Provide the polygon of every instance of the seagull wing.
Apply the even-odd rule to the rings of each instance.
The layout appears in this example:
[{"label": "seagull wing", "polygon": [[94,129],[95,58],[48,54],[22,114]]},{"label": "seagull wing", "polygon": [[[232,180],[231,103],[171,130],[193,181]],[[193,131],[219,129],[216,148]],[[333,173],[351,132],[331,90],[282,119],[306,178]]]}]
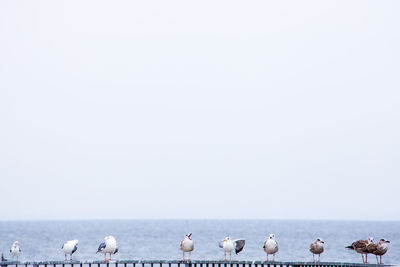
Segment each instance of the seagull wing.
[{"label": "seagull wing", "polygon": [[317,246],[316,242],[312,242],[314,243],[311,243],[310,248],[310,252],[315,253],[316,251]]},{"label": "seagull wing", "polygon": [[243,239],[236,239],[238,240],[234,240],[235,246],[235,250],[236,254],[237,254],[242,251],[245,245],[245,240]]},{"label": "seagull wing", "polygon": [[374,253],[378,248],[378,244],[374,243],[369,244],[367,245],[367,249],[369,253]]},{"label": "seagull wing", "polygon": [[352,245],[353,247],[359,251],[368,252],[367,248],[368,242],[367,240],[359,240],[355,242]]},{"label": "seagull wing", "polygon": [[76,252],[77,248],[76,244],[73,249],[71,254],[74,254],[72,253]]},{"label": "seagull wing", "polygon": [[118,248],[117,247],[113,253],[114,254],[116,254],[118,252]]},{"label": "seagull wing", "polygon": [[220,241],[219,243],[219,247],[222,248],[223,248],[223,245],[224,241]]},{"label": "seagull wing", "polygon": [[355,249],[359,249],[366,248],[368,241],[366,240],[359,240],[357,241],[352,243],[352,245]]},{"label": "seagull wing", "polygon": [[104,242],[100,244],[98,248],[98,251],[96,253],[100,252],[106,248],[106,243]]}]

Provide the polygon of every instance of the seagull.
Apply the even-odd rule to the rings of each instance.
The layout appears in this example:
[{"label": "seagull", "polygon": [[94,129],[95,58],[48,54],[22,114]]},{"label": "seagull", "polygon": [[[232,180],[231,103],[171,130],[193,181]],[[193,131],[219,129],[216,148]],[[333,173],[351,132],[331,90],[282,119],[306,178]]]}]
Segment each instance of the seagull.
[{"label": "seagull", "polygon": [[324,249],[323,245],[324,243],[323,239],[319,237],[312,243],[311,243],[310,247],[310,251],[313,255],[313,260],[315,263],[315,254],[318,254],[318,262],[320,262],[320,254],[323,253]]},{"label": "seagull", "polygon": [[275,239],[275,235],[270,233],[269,238],[264,244],[263,248],[267,255],[266,262],[268,262],[268,256],[269,254],[273,254],[273,261],[275,261],[275,253],[279,252],[278,251],[278,244]]},{"label": "seagull", "polygon": [[106,236],[104,239],[105,242],[101,243],[98,248],[98,250],[96,253],[96,254],[100,252],[100,253],[104,253],[105,259],[104,261],[107,262],[108,260],[106,257],[107,252],[108,253],[110,254],[110,258],[109,260],[111,260],[111,254],[116,254],[118,251],[116,240],[113,236]]},{"label": "seagull", "polygon": [[19,246],[19,242],[17,241],[15,241],[12,246],[10,250],[10,252],[12,255],[13,260],[15,256],[16,257],[18,262],[18,257],[21,251],[20,247]]},{"label": "seagull", "polygon": [[[367,245],[367,248],[368,252],[373,254],[376,255],[377,263],[378,264],[382,264],[382,255],[383,255],[387,252],[388,248],[388,246],[387,244],[391,242],[389,241],[384,238],[383,238],[377,243],[371,243]],[[378,260],[378,256],[380,256],[380,263]]]},{"label": "seagull", "polygon": [[226,237],[224,240],[219,243],[219,247],[223,249],[224,251],[224,260],[228,260],[226,258],[226,253],[229,252],[230,254],[230,260],[232,260],[232,258],[231,253],[234,248],[236,253],[237,254],[243,250],[245,244],[245,240],[241,239],[233,240],[233,241],[229,238],[231,237]]},{"label": "seagull", "polygon": [[[368,252],[367,247],[369,244],[374,243],[374,239],[371,237],[367,239],[369,240],[359,240],[354,242],[349,246],[346,247],[346,248],[354,250],[358,253],[360,253],[362,256],[363,263],[367,263],[367,256]],[[364,259],[364,253],[365,255],[365,262]]]},{"label": "seagull", "polygon": [[185,236],[183,240],[181,241],[180,248],[183,252],[182,262],[183,261],[185,260],[185,252],[189,252],[189,259],[190,261],[191,253],[194,249],[194,243],[192,239],[191,240],[192,233],[189,233],[191,234]]},{"label": "seagull", "polygon": [[72,261],[72,254],[77,251],[78,240],[70,240],[63,244],[62,248],[61,248],[65,255],[65,260],[67,260],[67,254],[71,255],[70,256],[70,260]]}]

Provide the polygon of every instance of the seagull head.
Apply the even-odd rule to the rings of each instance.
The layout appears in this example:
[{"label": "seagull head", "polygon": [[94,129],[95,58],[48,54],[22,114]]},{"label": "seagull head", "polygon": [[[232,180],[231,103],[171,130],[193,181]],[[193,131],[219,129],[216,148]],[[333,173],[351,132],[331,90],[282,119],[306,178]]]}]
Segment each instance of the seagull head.
[{"label": "seagull head", "polygon": [[390,243],[390,241],[384,238],[381,238],[380,241],[382,243]]},{"label": "seagull head", "polygon": [[324,242],[322,238],[320,237],[318,237],[317,240],[317,242],[325,244],[324,243]]},{"label": "seagull head", "polygon": [[16,246],[20,245],[19,244],[19,241],[14,241],[13,245]]},{"label": "seagull head", "polygon": [[188,235],[185,236],[190,240],[191,240],[192,233],[191,233]]},{"label": "seagull head", "polygon": [[368,241],[368,245],[369,244],[374,242],[374,238],[373,237],[369,237],[367,241]]},{"label": "seagull head", "polygon": [[72,243],[76,246],[78,244],[78,240],[71,240]]},{"label": "seagull head", "polygon": [[223,241],[225,242],[230,240],[230,237],[225,237]]},{"label": "seagull head", "polygon": [[271,239],[275,239],[275,235],[274,234],[270,234],[269,237]]}]

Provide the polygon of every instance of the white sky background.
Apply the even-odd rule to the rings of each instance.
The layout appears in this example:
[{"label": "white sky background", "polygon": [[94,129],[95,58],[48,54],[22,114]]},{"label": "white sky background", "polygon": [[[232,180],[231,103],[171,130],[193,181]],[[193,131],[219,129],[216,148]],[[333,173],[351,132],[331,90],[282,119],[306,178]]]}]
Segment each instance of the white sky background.
[{"label": "white sky background", "polygon": [[219,218],[400,220],[400,22],[399,1],[175,1],[0,1],[0,219]]}]

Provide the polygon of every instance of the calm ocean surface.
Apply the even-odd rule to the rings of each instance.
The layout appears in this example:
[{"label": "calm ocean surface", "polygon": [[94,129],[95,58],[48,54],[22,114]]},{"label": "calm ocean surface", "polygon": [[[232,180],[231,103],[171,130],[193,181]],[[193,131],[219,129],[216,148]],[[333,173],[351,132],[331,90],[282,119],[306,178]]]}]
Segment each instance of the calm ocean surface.
[{"label": "calm ocean surface", "polygon": [[[22,252],[20,261],[63,260],[64,256],[60,249],[65,240],[79,239],[78,251],[73,255],[75,260],[101,260],[103,255],[95,254],[98,246],[106,235],[116,236],[119,252],[114,258],[119,259],[178,259],[182,256],[179,247],[180,242],[186,233],[193,233],[192,237],[195,243],[195,249],[192,255],[192,259],[223,259],[223,253],[218,246],[218,242],[226,236],[246,239],[246,245],[243,251],[238,255],[233,256],[233,260],[265,260],[265,254],[262,248],[264,242],[270,233],[274,233],[279,245],[279,251],[276,256],[277,261],[312,261],[312,254],[308,251],[309,245],[317,237],[322,237],[325,242],[325,251],[321,257],[321,261],[334,261],[361,262],[361,256],[344,248],[353,241],[371,236],[377,240],[383,236],[391,241],[388,253],[383,258],[384,263],[400,264],[400,222],[317,221],[293,221],[233,220],[123,220],[119,221],[36,221],[0,222],[0,252],[4,253],[6,258],[10,258],[9,250],[13,241],[19,240]],[[369,255],[370,262],[375,263],[375,256]]]}]

